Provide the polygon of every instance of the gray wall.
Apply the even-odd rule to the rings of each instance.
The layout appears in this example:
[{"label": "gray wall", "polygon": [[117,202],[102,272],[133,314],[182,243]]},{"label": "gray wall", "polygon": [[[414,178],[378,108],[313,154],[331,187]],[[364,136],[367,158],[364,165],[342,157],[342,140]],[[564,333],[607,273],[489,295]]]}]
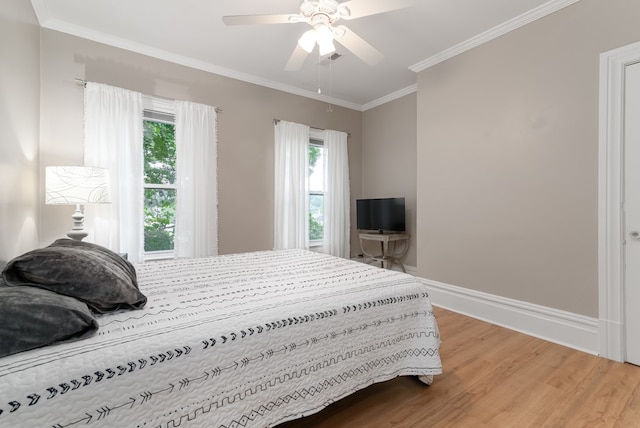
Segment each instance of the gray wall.
[{"label": "gray wall", "polygon": [[362,197],[368,198],[405,197],[406,220],[407,232],[411,235],[410,246],[404,260],[405,265],[416,267],[416,168],[416,111],[417,95],[413,93],[364,112],[363,117],[362,183]]},{"label": "gray wall", "polygon": [[[273,248],[273,221],[274,139],[273,118],[308,124],[313,127],[341,130],[350,133],[349,150],[352,201],[361,195],[361,176],[362,112],[334,106],[330,113],[325,103],[197,70],[50,30],[42,29],[42,136],[40,149],[41,165],[83,164],[83,88],[73,83],[75,78],[104,83],[162,97],[194,101],[219,107],[224,110],[218,117],[219,240],[220,254]],[[42,206],[41,243],[46,244],[65,234],[70,225],[71,207]],[[357,248],[357,241],[353,233],[351,246]],[[355,222],[355,201],[351,218]]]},{"label": "gray wall", "polygon": [[450,284],[594,317],[598,316],[597,227],[599,53],[640,40],[640,2],[627,0],[583,0],[418,74],[417,178],[418,270],[420,276]]},{"label": "gray wall", "polygon": [[39,28],[30,2],[22,0],[6,0],[0,9],[0,128],[1,132],[0,137],[0,260],[8,260],[19,254],[36,246],[38,242],[37,228],[39,203],[37,190],[38,176],[39,98],[39,77],[40,65]]}]

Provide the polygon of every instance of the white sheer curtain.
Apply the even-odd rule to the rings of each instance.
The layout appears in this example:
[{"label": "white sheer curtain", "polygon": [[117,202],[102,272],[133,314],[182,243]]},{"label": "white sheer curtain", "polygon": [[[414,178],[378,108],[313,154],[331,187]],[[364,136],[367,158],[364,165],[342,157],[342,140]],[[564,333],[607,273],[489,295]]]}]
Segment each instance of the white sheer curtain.
[{"label": "white sheer curtain", "polygon": [[274,211],[274,249],[309,248],[308,194],[309,130],[308,126],[290,122],[280,121],[275,125],[275,184]]},{"label": "white sheer curtain", "polygon": [[324,146],[326,159],[325,164],[324,220],[323,246],[326,253],[336,256],[346,258],[350,258],[350,191],[348,157],[347,134],[339,131],[326,130],[324,134]]},{"label": "white sheer curtain", "polygon": [[177,169],[176,173],[177,189],[175,252],[176,257],[202,257],[218,254],[217,207],[217,144],[216,125],[217,115],[214,107],[185,101],[176,101],[176,113],[175,117]]},{"label": "white sheer curtain", "polygon": [[93,237],[94,242],[115,251],[126,253],[132,262],[141,262],[144,256],[143,207],[143,161],[142,94],[128,90],[87,81],[85,92],[85,150],[84,157],[86,166],[99,166],[109,169],[111,184],[111,204],[87,206],[89,215],[94,224]]}]

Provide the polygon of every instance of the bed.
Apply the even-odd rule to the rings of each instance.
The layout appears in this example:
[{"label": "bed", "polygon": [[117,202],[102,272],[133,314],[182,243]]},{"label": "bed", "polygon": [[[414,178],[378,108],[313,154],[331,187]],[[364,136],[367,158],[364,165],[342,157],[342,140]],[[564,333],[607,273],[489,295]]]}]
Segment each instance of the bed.
[{"label": "bed", "polygon": [[425,383],[442,371],[438,350],[440,341],[437,325],[425,285],[414,276],[305,250],[251,252],[196,259],[175,259],[134,265],[138,288],[146,301],[133,306],[122,305],[99,314],[92,310],[97,325],[81,337],[0,357],[0,427],[73,427],[86,425],[100,427],[269,427],[319,411],[329,404],[371,384],[403,375],[419,376]]}]

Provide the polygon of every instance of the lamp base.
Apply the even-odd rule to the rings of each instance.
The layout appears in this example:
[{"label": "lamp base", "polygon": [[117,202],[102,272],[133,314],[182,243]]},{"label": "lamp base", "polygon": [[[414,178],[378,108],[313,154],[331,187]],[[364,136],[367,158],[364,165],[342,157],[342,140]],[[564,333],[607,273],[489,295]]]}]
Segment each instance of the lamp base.
[{"label": "lamp base", "polygon": [[68,237],[72,239],[80,241],[87,236],[88,236],[88,233],[87,233],[82,230],[77,230],[71,229],[67,234]]},{"label": "lamp base", "polygon": [[74,223],[74,227],[66,234],[69,238],[80,241],[88,235],[83,228],[84,217],[83,210],[83,206],[79,204],[76,204],[76,209],[72,216]]}]

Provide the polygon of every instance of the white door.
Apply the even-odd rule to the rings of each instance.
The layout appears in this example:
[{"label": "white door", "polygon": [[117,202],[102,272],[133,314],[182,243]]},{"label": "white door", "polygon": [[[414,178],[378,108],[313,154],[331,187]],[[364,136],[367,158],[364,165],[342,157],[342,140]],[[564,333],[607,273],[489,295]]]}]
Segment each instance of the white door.
[{"label": "white door", "polygon": [[640,62],[626,67],[625,76],[624,153],[624,178],[625,266],[625,297],[625,324],[626,356],[625,360],[633,364],[640,365]]}]

